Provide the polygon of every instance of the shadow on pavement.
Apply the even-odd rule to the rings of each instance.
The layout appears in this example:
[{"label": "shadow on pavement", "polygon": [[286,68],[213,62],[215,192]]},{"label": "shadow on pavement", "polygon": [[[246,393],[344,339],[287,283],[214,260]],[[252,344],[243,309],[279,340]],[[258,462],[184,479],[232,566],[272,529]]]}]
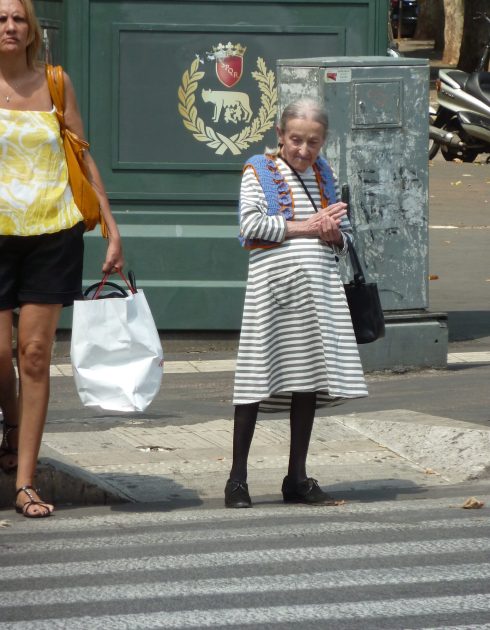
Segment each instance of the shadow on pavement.
[{"label": "shadow on pavement", "polygon": [[472,340],[481,338],[490,337],[490,311],[448,311],[449,342]]}]

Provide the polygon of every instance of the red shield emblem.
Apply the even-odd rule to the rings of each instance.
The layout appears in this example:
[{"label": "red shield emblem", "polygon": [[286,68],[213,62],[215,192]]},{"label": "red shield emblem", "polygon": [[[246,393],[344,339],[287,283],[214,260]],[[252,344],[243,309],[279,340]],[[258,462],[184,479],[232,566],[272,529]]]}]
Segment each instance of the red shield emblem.
[{"label": "red shield emblem", "polygon": [[226,87],[231,88],[239,82],[242,76],[243,70],[243,56],[233,55],[219,58],[216,61],[216,73],[219,80]]}]

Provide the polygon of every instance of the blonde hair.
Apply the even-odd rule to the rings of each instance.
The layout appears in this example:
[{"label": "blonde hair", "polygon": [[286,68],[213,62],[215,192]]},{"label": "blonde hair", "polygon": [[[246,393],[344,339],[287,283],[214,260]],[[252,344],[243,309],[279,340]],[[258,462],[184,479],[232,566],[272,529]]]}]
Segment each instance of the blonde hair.
[{"label": "blonde hair", "polygon": [[18,0],[24,9],[29,30],[28,37],[28,43],[26,51],[28,66],[32,68],[36,63],[37,58],[42,42],[42,37],[41,30],[35,11],[32,0]]},{"label": "blonde hair", "polygon": [[[316,100],[311,98],[302,98],[287,105],[283,111],[278,123],[281,133],[285,133],[288,122],[294,119],[310,119],[322,125],[324,130],[324,138],[326,138],[328,130],[328,117],[324,108],[323,104]],[[273,156],[278,156],[281,147],[279,146],[272,149],[266,148],[266,153]]]}]

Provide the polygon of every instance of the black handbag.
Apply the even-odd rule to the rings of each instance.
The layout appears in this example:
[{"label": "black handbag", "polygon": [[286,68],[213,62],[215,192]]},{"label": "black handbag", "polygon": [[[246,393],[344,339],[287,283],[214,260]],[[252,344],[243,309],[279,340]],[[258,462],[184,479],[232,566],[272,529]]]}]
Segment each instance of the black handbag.
[{"label": "black handbag", "polygon": [[350,260],[353,272],[353,280],[348,284],[344,284],[344,287],[357,343],[362,344],[373,342],[385,336],[385,322],[378,291],[377,283],[367,283],[356,251],[353,244],[349,241],[349,252]]}]

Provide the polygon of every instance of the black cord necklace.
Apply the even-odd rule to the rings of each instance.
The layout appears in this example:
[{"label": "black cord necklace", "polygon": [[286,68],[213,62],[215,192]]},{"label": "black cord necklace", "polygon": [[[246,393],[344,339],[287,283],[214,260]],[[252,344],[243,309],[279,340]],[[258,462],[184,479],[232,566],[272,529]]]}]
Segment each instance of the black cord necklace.
[{"label": "black cord necklace", "polygon": [[316,204],[311,195],[311,194],[303,180],[299,174],[296,170],[283,156],[279,154],[280,159],[282,159],[285,164],[289,167],[293,174],[294,174],[301,184],[311,203],[314,209],[314,211],[318,213],[318,208]]}]

